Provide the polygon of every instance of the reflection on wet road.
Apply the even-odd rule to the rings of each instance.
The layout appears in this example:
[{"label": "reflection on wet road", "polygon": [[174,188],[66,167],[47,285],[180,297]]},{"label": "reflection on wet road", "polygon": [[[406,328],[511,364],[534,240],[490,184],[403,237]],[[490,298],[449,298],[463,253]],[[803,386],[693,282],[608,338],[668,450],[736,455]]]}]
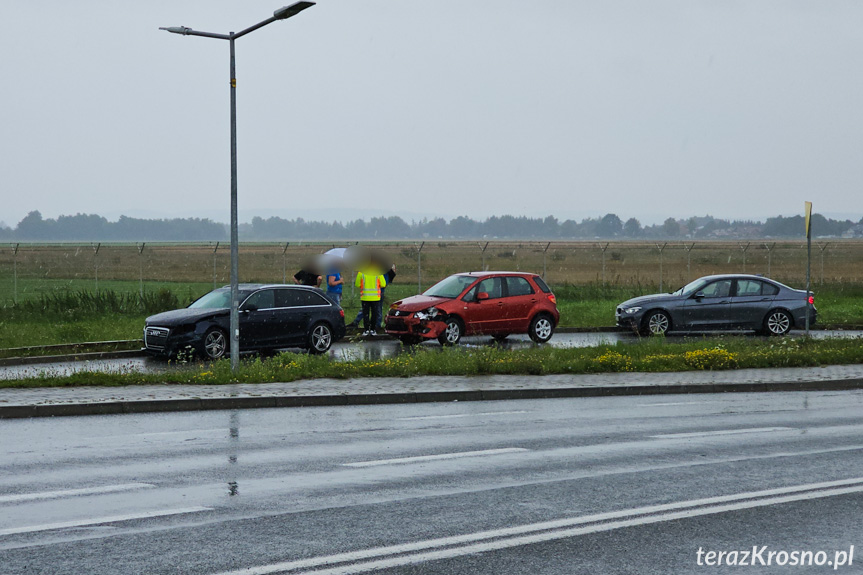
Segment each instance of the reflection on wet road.
[{"label": "reflection on wet road", "polygon": [[[40,364],[0,367],[0,379],[7,379],[33,377],[43,374],[54,376],[66,375],[80,371],[157,373],[189,369],[189,366],[150,357],[134,357],[132,358],[61,362]],[[370,361],[394,357],[411,349],[402,345],[399,341],[385,338],[362,341],[352,341],[348,338],[333,345],[329,353],[330,357],[338,361],[365,360]],[[598,333],[556,333],[547,345],[560,348],[589,347],[606,344],[633,343],[641,340],[637,335],[627,332],[602,332]],[[499,343],[489,337],[481,336],[466,337],[461,340],[460,347],[473,348],[498,345],[506,349],[525,349],[536,345],[525,335],[512,335],[503,342]],[[814,338],[840,338],[863,337],[863,331],[844,331],[827,330],[810,332]],[[703,338],[703,334],[693,335],[667,335],[667,341],[682,341]],[[419,344],[422,349],[440,349],[439,344],[435,341]],[[803,331],[793,331],[790,337],[803,337]]]}]

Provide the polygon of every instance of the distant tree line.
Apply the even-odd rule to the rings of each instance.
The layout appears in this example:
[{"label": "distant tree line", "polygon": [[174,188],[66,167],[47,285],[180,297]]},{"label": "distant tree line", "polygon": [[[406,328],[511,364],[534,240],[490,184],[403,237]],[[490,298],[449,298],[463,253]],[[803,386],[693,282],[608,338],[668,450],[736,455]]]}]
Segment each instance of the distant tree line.
[{"label": "distant tree line", "polygon": [[[539,240],[628,239],[656,240],[663,239],[717,239],[798,238],[804,236],[804,217],[800,216],[768,218],[765,222],[746,220],[726,220],[708,216],[683,219],[668,218],[661,224],[643,226],[636,217],[623,220],[614,213],[598,218],[586,218],[579,222],[569,219],[560,222],[556,217],[530,218],[523,216],[492,216],[481,222],[462,216],[447,221],[439,218],[408,222],[397,216],[372,218],[368,221],[359,219],[347,222],[307,221],[301,218],[291,219],[254,217],[251,222],[239,225],[240,238],[245,241],[291,241],[444,239],[535,239]],[[227,225],[207,219],[189,218],[165,219],[141,219],[122,216],[114,223],[99,215],[82,214],[46,219],[37,211],[32,211],[13,228],[0,227],[0,240],[29,241],[223,241],[229,238]],[[811,225],[815,235],[825,237],[863,237],[863,221],[835,220],[814,213]]]}]

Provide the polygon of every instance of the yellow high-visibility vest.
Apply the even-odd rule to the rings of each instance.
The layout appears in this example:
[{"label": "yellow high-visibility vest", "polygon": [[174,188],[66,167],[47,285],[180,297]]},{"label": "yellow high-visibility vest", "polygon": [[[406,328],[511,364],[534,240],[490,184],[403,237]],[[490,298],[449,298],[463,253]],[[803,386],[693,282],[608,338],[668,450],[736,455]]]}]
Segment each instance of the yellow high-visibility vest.
[{"label": "yellow high-visibility vest", "polygon": [[358,272],[355,285],[360,288],[360,301],[379,301],[381,298],[381,288],[386,287],[386,280],[385,276],[375,273]]}]

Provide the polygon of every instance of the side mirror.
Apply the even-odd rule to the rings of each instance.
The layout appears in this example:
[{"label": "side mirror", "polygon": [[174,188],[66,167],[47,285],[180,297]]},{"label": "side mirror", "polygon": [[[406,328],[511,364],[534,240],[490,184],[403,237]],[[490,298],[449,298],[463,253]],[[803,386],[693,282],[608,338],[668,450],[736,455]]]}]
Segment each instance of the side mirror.
[{"label": "side mirror", "polygon": [[477,295],[477,300],[481,301],[484,300],[488,300],[490,295],[486,292],[479,292]]},{"label": "side mirror", "polygon": [[250,305],[244,307],[241,311],[244,312],[249,312],[258,311],[258,307],[254,304],[250,304]]},{"label": "side mirror", "polygon": [[700,300],[706,297],[703,291],[699,291],[694,295],[694,299],[699,300]]}]

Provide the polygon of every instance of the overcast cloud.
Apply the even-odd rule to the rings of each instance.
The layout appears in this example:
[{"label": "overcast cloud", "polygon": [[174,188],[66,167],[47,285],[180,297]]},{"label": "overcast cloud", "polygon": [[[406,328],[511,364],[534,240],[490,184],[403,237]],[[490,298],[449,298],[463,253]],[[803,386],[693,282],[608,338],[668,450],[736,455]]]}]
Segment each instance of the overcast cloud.
[{"label": "overcast cloud", "polygon": [[[237,41],[240,221],[256,216],[340,220],[394,213],[408,220],[425,216],[549,215],[578,220],[611,212],[650,223],[668,216],[710,215],[738,219],[800,214],[806,199],[822,214],[860,219],[863,172],[863,2],[824,1],[464,0],[320,0],[318,5],[285,22],[276,22]],[[0,5],[3,92],[1,158],[3,199],[0,220],[13,226],[32,209],[48,217],[78,213],[156,217],[206,217],[229,221],[229,131],[228,42],[168,34],[157,27],[183,25],[210,32],[238,31],[267,17],[286,0],[160,0],[144,2],[4,0]]]}]

